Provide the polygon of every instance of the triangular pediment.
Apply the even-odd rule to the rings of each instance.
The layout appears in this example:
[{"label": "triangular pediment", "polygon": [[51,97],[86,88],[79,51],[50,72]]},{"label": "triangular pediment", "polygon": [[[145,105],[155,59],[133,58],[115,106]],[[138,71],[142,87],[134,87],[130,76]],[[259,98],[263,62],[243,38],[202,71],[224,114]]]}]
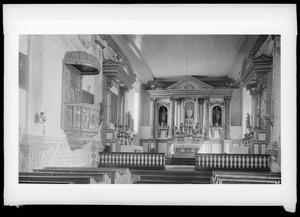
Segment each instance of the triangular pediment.
[{"label": "triangular pediment", "polygon": [[126,61],[124,62],[122,62],[121,65],[122,69],[134,80],[135,80],[135,76],[132,69],[130,62]]},{"label": "triangular pediment", "polygon": [[128,77],[135,82],[135,77],[136,77],[129,62],[127,61],[123,62],[119,62],[109,59],[103,62],[103,64],[104,68],[105,66],[110,67],[120,67],[125,74],[127,74]]},{"label": "triangular pediment", "polygon": [[115,64],[119,64],[119,63],[113,60],[109,59],[108,59],[104,61],[103,64],[104,65],[110,65]]},{"label": "triangular pediment", "polygon": [[189,76],[185,78],[166,88],[167,90],[178,89],[186,90],[191,89],[213,89],[213,87],[191,76]]},{"label": "triangular pediment", "polygon": [[270,68],[268,67],[272,65],[272,56],[269,56],[265,54],[262,54],[256,57],[248,57],[244,58],[242,65],[241,72],[241,77],[243,81],[249,74],[251,70],[256,67],[263,68]]}]

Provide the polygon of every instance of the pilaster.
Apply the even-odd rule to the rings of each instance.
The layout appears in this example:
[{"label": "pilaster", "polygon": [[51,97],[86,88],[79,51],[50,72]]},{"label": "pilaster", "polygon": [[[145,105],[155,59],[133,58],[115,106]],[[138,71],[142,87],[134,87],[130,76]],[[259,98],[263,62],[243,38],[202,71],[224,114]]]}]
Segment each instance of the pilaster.
[{"label": "pilaster", "polygon": [[230,139],[230,124],[231,126],[230,121],[230,103],[231,97],[224,97],[225,107],[225,139]]}]

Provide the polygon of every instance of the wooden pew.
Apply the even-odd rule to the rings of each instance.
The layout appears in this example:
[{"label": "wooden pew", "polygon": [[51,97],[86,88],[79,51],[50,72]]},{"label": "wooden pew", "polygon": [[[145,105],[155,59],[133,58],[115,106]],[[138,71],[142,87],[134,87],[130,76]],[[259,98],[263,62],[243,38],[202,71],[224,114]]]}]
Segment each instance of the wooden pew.
[{"label": "wooden pew", "polygon": [[248,171],[250,172],[240,171],[227,171],[217,170],[213,170],[212,172],[214,177],[215,174],[227,174],[244,175],[253,175],[257,176],[272,177],[281,177],[281,173],[265,172],[256,172]]},{"label": "wooden pew", "polygon": [[19,184],[75,184],[74,182],[70,181],[34,181],[26,180],[23,180],[19,181]]},{"label": "wooden pew", "polygon": [[261,179],[262,180],[256,179],[250,179],[246,178],[246,179],[231,177],[233,178],[221,178],[217,179],[217,184],[279,184],[277,180]]},{"label": "wooden pew", "polygon": [[261,183],[280,184],[281,182],[281,173],[261,172],[253,172],[233,171],[213,171],[211,181],[214,184],[239,183],[237,182],[243,183]]},{"label": "wooden pew", "polygon": [[43,169],[33,170],[36,172],[43,172],[62,173],[67,173],[71,175],[81,174],[84,175],[84,174],[95,175],[102,174],[100,175],[106,174],[111,181],[110,180],[110,184],[116,184],[118,179],[120,175],[118,171],[110,170],[103,171],[95,170],[87,170],[84,168],[78,169],[80,168],[73,169],[61,168],[53,168],[49,169],[47,168]]},{"label": "wooden pew", "polygon": [[34,181],[32,182],[41,181],[47,181],[45,182],[51,181],[55,181],[72,182],[75,184],[96,184],[96,182],[93,177],[89,176],[36,176],[38,175],[28,176],[20,175],[19,178],[19,182],[26,181]]},{"label": "wooden pew", "polygon": [[98,173],[107,174],[110,179],[112,184],[130,184],[132,183],[131,178],[131,173],[128,168],[106,168],[98,167],[94,168],[90,167],[46,167],[43,169],[36,169],[33,171],[38,172],[46,171],[51,172],[67,172],[72,174],[77,173]]},{"label": "wooden pew", "polygon": [[60,170],[70,170],[74,171],[78,170],[91,171],[117,171],[122,175],[127,173],[130,172],[128,168],[122,168],[116,167],[112,168],[106,167],[46,167],[43,169],[47,170],[51,169]]},{"label": "wooden pew", "polygon": [[85,173],[79,173],[81,172],[71,173],[63,171],[56,171],[52,172],[46,171],[41,170],[43,171],[27,172],[20,172],[19,175],[22,176],[70,176],[74,177],[77,176],[79,177],[84,176],[88,176],[92,178],[99,184],[111,184],[111,181],[107,174],[103,173],[91,173],[93,172]]}]

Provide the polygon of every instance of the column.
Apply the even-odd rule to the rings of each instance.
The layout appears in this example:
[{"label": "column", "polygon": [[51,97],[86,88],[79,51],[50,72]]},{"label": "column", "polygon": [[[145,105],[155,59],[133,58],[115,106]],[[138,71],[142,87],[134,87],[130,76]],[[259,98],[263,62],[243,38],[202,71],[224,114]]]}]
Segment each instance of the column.
[{"label": "column", "polygon": [[274,117],[273,122],[273,127],[271,131],[271,141],[279,141],[280,139],[280,116],[281,118],[280,111],[281,104],[280,101],[280,57],[281,51],[280,40],[280,35],[275,35],[277,36],[273,36],[274,43],[273,54],[273,61],[272,82],[272,86],[271,113]]},{"label": "column", "polygon": [[198,98],[198,102],[199,114],[199,126],[202,127],[203,125],[203,110],[204,98]]},{"label": "column", "polygon": [[230,139],[230,102],[231,96],[227,96],[229,97],[224,97],[225,107],[225,139]]},{"label": "column", "polygon": [[178,125],[180,128],[182,121],[181,122],[181,117],[182,107],[181,109],[182,105],[181,107],[182,101],[182,99],[179,99],[178,102]]},{"label": "column", "polygon": [[184,99],[182,99],[180,105],[180,111],[181,109],[180,114],[180,123],[184,123],[184,115],[185,117],[183,105],[184,103],[183,104]]},{"label": "column", "polygon": [[281,104],[280,103],[280,75],[281,71],[280,69],[281,59],[280,57],[281,53],[280,36],[275,34],[272,38],[274,42],[273,47],[273,61],[272,78],[272,82],[271,111],[271,115],[274,118],[270,120],[274,123],[270,131],[270,142],[267,147],[267,153],[271,153],[271,157],[270,168],[271,172],[281,172],[281,153],[280,130],[280,124],[281,120],[280,109]]},{"label": "column", "polygon": [[178,103],[176,98],[175,100],[175,108],[174,115],[175,123],[175,127],[178,127]]},{"label": "column", "polygon": [[150,138],[155,138],[155,111],[156,105],[155,107],[156,102],[156,98],[149,98],[151,99],[150,106]]},{"label": "column", "polygon": [[210,98],[208,97],[206,97],[204,98],[205,102],[205,123],[204,128],[205,126],[204,133],[204,137],[205,139],[209,139],[209,110]]},{"label": "column", "polygon": [[174,137],[174,124],[175,108],[175,100],[174,98],[170,98],[171,102],[171,126],[170,133],[171,137]]},{"label": "column", "polygon": [[125,121],[124,118],[125,120],[125,101],[126,91],[127,90],[123,89],[121,91],[121,125],[124,125]]}]

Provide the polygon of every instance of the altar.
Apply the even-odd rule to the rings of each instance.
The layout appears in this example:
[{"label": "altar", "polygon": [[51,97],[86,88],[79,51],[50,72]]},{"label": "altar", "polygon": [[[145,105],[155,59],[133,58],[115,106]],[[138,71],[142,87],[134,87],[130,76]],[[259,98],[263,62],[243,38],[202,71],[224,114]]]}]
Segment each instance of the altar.
[{"label": "altar", "polygon": [[200,143],[196,144],[190,143],[175,143],[171,145],[170,149],[174,149],[169,151],[174,153],[173,157],[178,158],[188,158],[195,157],[195,154],[198,153],[201,147],[201,145]]},{"label": "altar", "polygon": [[121,152],[143,152],[143,147],[135,145],[121,145],[120,153]]},{"label": "altar", "polygon": [[136,152],[141,153],[143,152],[143,148],[142,146],[134,145],[122,145],[114,143],[115,144],[112,144],[111,148],[111,152]]},{"label": "altar", "polygon": [[223,153],[224,147],[223,148],[224,144],[220,141],[222,140],[217,141],[210,140],[197,143],[173,143],[170,147],[168,153],[169,156],[175,158],[190,158],[195,157],[195,154],[199,153],[203,154],[207,154],[212,153],[219,154]]},{"label": "altar", "polygon": [[198,153],[224,153],[224,140],[229,141],[230,144],[231,118],[230,107],[232,89],[217,89],[191,76],[189,76],[165,88],[158,88],[154,85],[151,86],[151,90],[148,90],[150,97],[150,125],[149,143],[154,141],[155,152],[164,153],[169,157],[182,158],[192,158]]}]

